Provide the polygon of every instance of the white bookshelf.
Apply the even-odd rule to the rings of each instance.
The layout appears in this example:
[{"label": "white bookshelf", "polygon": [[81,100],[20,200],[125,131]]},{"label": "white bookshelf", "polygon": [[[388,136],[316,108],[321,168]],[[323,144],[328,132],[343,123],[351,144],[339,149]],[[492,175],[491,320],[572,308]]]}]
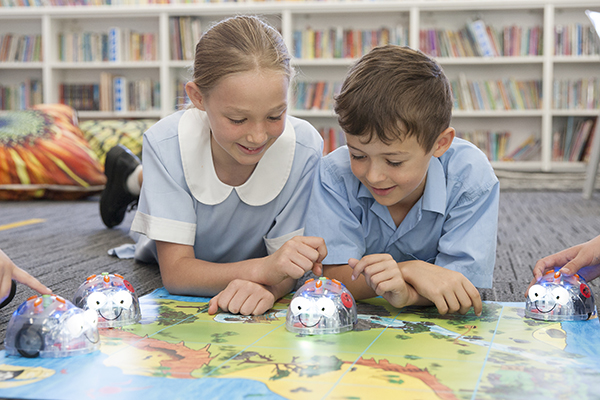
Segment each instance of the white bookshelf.
[{"label": "white bookshelf", "polygon": [[[98,83],[101,72],[109,72],[130,78],[147,77],[160,82],[160,108],[155,110],[119,112],[102,111],[80,111],[79,118],[161,118],[175,111],[175,80],[190,80],[192,60],[171,60],[169,21],[171,17],[199,17],[203,30],[224,17],[239,14],[260,15],[281,31],[290,51],[294,51],[294,31],[307,28],[326,29],[337,26],[354,29],[377,29],[383,26],[404,26],[408,32],[408,45],[418,49],[420,31],[424,29],[441,29],[458,30],[470,19],[482,19],[489,25],[500,27],[514,24],[522,27],[543,26],[543,55],[499,57],[439,57],[438,60],[451,80],[462,73],[473,79],[495,79],[510,78],[541,81],[544,99],[539,109],[509,110],[455,110],[452,125],[458,130],[485,129],[511,131],[508,153],[533,133],[541,142],[541,150],[532,160],[517,162],[492,162],[495,168],[535,171],[584,171],[585,165],[581,162],[552,161],[552,138],[556,126],[561,126],[568,117],[597,117],[598,109],[554,109],[550,96],[555,79],[600,78],[600,55],[584,56],[554,55],[554,26],[578,23],[590,25],[584,13],[585,9],[600,10],[597,0],[576,1],[536,0],[467,0],[459,1],[437,0],[378,1],[260,2],[179,4],[136,6],[20,7],[0,7],[0,33],[41,34],[43,39],[43,62],[0,62],[0,86],[33,78],[43,81],[43,100],[47,103],[59,102],[59,84]],[[154,33],[157,39],[156,60],[149,61],[97,62],[61,62],[58,57],[58,34],[67,31],[106,31],[112,26]],[[298,79],[309,81],[341,81],[355,59],[294,59]],[[318,127],[338,125],[334,113],[328,110],[298,110],[292,105],[289,113],[308,120]]]}]

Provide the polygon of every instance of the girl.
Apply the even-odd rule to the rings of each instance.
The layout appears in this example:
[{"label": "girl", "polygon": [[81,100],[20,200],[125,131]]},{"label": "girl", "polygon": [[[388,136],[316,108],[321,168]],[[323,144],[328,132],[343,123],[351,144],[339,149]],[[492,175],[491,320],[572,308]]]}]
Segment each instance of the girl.
[{"label": "girl", "polygon": [[[311,269],[320,273],[320,262],[326,255],[324,240],[313,237],[303,237],[304,217],[315,169],[322,153],[322,140],[317,131],[307,122],[286,115],[289,82],[292,76],[289,53],[279,33],[256,17],[238,16],[217,23],[202,36],[196,47],[193,81],[186,84],[186,90],[193,107],[164,118],[145,133],[143,144],[143,182],[138,207],[131,230],[143,234],[137,240],[134,257],[141,262],[158,262],[164,287],[172,294],[212,296],[208,312],[214,314],[218,309],[248,315],[262,314],[273,306],[274,302],[294,288],[295,280]],[[101,211],[104,221],[121,223],[128,202],[136,198],[127,187],[134,188],[141,171],[134,156],[121,148],[114,148],[106,157],[107,188],[101,198]],[[123,255],[123,247],[115,250]]]}]

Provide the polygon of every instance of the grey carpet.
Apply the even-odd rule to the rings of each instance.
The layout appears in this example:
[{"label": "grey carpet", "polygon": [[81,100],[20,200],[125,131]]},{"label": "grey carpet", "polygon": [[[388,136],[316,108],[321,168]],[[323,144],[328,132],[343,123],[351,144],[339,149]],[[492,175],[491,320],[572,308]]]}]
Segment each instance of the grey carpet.
[{"label": "grey carpet", "polygon": [[[123,224],[115,229],[106,229],[100,220],[97,197],[79,201],[54,201],[0,202],[0,226],[34,218],[46,219],[44,223],[30,225],[0,231],[0,247],[21,267],[39,279],[57,294],[70,299],[78,287],[88,276],[102,272],[120,273],[130,281],[140,296],[162,286],[158,267],[154,265],[138,264],[131,260],[120,260],[106,254],[109,248],[131,241],[126,233],[134,213],[128,213]],[[501,193],[499,219],[497,259],[492,289],[481,290],[483,300],[515,302],[524,301],[524,293],[532,276],[531,271],[538,258],[590,239],[600,233],[600,194],[591,200],[583,200],[580,190],[567,192],[553,191],[511,191],[507,182]],[[3,343],[7,323],[16,307],[35,292],[20,284],[17,295],[9,305],[0,311],[0,339]],[[595,297],[600,299],[600,278],[591,284]]]}]

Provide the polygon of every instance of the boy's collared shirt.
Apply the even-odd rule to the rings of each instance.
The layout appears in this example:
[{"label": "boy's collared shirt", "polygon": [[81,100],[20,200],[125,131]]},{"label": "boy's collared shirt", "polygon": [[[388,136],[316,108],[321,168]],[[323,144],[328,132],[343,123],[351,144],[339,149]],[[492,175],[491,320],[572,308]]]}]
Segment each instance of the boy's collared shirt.
[{"label": "boy's collared shirt", "polygon": [[321,161],[318,175],[315,180],[308,212],[305,235],[324,237],[329,253],[322,264],[347,264],[349,258],[361,259],[364,255],[383,253],[390,254],[396,261],[421,260],[463,273],[475,286],[482,288],[491,287],[495,260],[499,191],[499,183],[485,155],[473,145],[461,139],[454,139],[450,149],[439,158],[431,158],[424,193],[397,228],[386,206],[377,203],[367,188],[351,173],[349,152],[345,146],[331,153]]}]

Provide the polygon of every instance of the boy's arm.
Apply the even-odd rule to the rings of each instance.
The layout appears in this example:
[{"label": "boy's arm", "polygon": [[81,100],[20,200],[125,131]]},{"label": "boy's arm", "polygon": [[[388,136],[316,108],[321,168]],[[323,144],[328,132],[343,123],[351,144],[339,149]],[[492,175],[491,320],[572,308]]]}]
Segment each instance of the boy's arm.
[{"label": "boy's arm", "polygon": [[[387,300],[394,306],[399,308],[412,305],[424,306],[433,304],[428,299],[422,296],[411,286],[403,287],[402,282],[395,282],[387,293],[383,291],[380,293],[376,293],[377,283],[387,278],[379,279],[374,277],[367,265],[374,265],[368,261],[363,265],[352,268],[349,264],[341,265],[323,265],[324,276],[342,281],[356,300],[368,299],[380,295]],[[360,262],[365,262],[369,257],[386,256],[390,255],[371,255],[363,258]],[[356,279],[352,278],[353,273],[356,269]],[[367,281],[366,275],[370,278],[371,286]],[[356,258],[349,261],[359,262]],[[397,269],[398,263],[394,263]],[[398,291],[402,294],[394,293]]]},{"label": "boy's arm", "polygon": [[471,282],[461,273],[419,260],[403,262],[398,264],[403,276],[407,283],[414,287],[419,294],[433,303],[441,314],[452,313],[458,312],[465,315],[472,306],[476,315],[480,317],[482,310],[482,302],[479,292]]}]

